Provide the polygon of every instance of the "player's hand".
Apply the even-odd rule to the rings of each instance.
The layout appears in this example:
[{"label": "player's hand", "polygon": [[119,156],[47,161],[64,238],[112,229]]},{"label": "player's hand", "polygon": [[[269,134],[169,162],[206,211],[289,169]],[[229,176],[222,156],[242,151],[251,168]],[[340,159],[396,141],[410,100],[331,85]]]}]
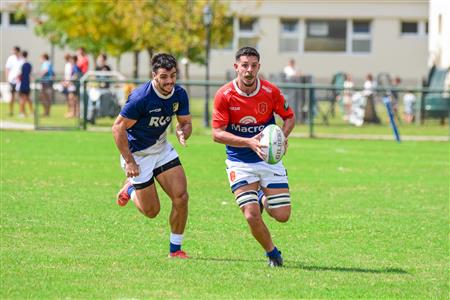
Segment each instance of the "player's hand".
[{"label": "player's hand", "polygon": [[285,151],[284,150],[284,155],[286,155],[288,147],[288,137],[285,137],[284,145]]},{"label": "player's hand", "polygon": [[127,177],[135,177],[139,175],[140,173],[140,169],[138,164],[134,161],[130,162],[125,164],[125,169]]},{"label": "player's hand", "polygon": [[266,155],[265,156],[265,152],[263,150],[264,147],[268,147],[268,145],[261,145],[260,142],[262,135],[262,133],[259,133],[253,137],[248,139],[249,148],[251,148],[260,158],[264,160]]},{"label": "player's hand", "polygon": [[184,147],[186,147],[186,141],[184,133],[182,129],[179,124],[177,124],[176,129],[176,136],[180,144]]}]

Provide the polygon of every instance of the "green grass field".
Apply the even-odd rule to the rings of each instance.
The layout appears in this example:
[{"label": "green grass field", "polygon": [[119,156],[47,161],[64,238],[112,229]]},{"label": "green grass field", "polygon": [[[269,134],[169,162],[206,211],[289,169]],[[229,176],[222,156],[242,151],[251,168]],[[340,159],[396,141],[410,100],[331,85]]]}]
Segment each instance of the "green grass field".
[{"label": "green grass field", "polygon": [[116,206],[114,198],[124,178],[111,134],[104,132],[35,132],[1,131],[1,262],[0,299],[7,299],[210,299],[215,298],[246,299],[341,298],[392,298],[449,299],[449,143],[360,141],[291,139],[288,154],[284,160],[289,172],[293,212],[289,223],[279,224],[264,215],[275,241],[285,257],[285,267],[281,269],[268,269],[262,249],[251,236],[244,218],[235,204],[226,179],[224,146],[213,143],[208,135],[193,135],[187,148],[176,146],[187,172],[190,197],[190,212],[184,247],[193,258],[186,261],[167,259],[169,230],[168,219],[171,201],[161,192],[162,209],[159,217],[151,220],[141,216],[131,203],[123,208]]}]

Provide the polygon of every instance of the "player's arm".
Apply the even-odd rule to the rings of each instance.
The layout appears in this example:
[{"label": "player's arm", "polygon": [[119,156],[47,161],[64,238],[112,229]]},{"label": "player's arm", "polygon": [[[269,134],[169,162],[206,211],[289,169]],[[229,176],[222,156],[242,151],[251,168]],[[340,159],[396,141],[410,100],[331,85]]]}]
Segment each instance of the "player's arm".
[{"label": "player's arm", "polygon": [[139,175],[139,167],[134,159],[130,150],[129,149],[127,134],[127,129],[133,126],[136,122],[136,120],[129,119],[119,115],[116,119],[112,127],[112,130],[115,142],[118,149],[124,159],[126,164],[125,168],[127,177],[133,177]]},{"label": "player's arm", "polygon": [[250,138],[240,137],[229,132],[225,131],[226,126],[221,127],[213,128],[212,133],[214,141],[220,143],[235,147],[247,148],[251,148],[255,152],[256,152],[259,157],[263,158],[264,154],[260,144],[261,134],[258,134]]},{"label": "player's arm", "polygon": [[282,129],[283,132],[285,137],[287,138],[295,126],[295,116],[292,116],[292,117],[285,119],[283,124]]},{"label": "player's arm", "polygon": [[177,115],[177,120],[178,122],[176,126],[176,135],[179,142],[182,146],[186,146],[186,140],[191,136],[192,130],[192,116],[190,115]]}]

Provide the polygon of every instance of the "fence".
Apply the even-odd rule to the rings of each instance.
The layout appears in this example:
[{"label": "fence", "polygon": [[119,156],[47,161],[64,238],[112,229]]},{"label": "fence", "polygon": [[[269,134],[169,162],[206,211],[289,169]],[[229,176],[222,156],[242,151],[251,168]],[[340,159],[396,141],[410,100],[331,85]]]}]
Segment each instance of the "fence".
[{"label": "fence", "polygon": [[[378,134],[391,135],[390,129],[386,125],[391,126],[383,99],[392,105],[396,124],[401,126],[407,135],[422,135],[420,128],[433,127],[432,131],[423,134],[432,135],[449,136],[449,127],[440,124],[449,118],[449,109],[450,97],[448,92],[441,89],[417,88],[375,88],[372,95],[366,95],[363,87],[355,87],[348,89],[340,87],[307,83],[276,83],[283,93],[296,115],[296,122],[302,126],[296,132],[303,136],[312,137],[320,137],[325,135],[354,134]],[[89,126],[106,127],[111,125],[113,120],[126,100],[133,87],[146,81],[137,80],[85,79],[76,84],[75,98],[79,105],[79,110],[74,118],[64,118],[64,109],[67,99],[62,96],[62,87],[54,84],[52,99],[55,114],[60,115],[50,118],[42,118],[39,113],[39,95],[42,91],[36,89],[34,98],[35,106],[35,129],[81,129],[86,130]],[[191,108],[193,117],[197,119],[205,125],[209,123],[213,98],[206,101],[204,97],[206,88],[210,89],[210,95],[214,95],[217,90],[225,82],[213,81],[192,80],[177,82],[195,95],[200,95],[200,97],[191,97]],[[414,123],[410,124],[399,114],[406,111],[400,95],[411,92],[416,98],[413,117]],[[431,97],[434,102],[427,104]],[[440,105],[436,105],[436,99],[440,101]],[[39,86],[38,80],[35,86]]]}]

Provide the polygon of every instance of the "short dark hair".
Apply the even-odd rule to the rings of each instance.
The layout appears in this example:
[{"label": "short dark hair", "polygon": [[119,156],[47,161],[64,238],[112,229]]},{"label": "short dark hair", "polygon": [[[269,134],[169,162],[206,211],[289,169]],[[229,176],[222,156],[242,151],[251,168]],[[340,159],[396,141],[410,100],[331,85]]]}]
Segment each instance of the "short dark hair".
[{"label": "short dark hair", "polygon": [[14,51],[18,52],[22,51],[21,50],[19,46],[15,46],[13,47]]},{"label": "short dark hair", "polygon": [[42,56],[45,60],[49,60],[49,55],[47,53],[43,53],[45,54],[42,54]]},{"label": "short dark hair", "polygon": [[174,56],[171,55],[166,53],[161,53],[153,56],[151,63],[152,65],[152,71],[156,73],[158,69],[163,68],[167,70],[170,70],[174,68],[177,68],[177,62]]},{"label": "short dark hair", "polygon": [[235,57],[236,61],[242,56],[253,56],[257,57],[258,61],[260,60],[260,55],[256,49],[251,47],[241,47],[236,53]]},{"label": "short dark hair", "polygon": [[29,57],[28,56],[28,52],[26,51],[22,51],[22,56],[25,58]]}]

